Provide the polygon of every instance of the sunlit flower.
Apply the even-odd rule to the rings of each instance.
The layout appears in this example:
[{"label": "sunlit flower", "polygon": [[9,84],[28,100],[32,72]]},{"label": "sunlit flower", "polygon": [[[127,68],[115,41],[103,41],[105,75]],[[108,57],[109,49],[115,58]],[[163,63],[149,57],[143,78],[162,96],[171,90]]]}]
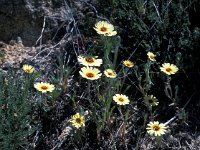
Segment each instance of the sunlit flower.
[{"label": "sunlit flower", "polygon": [[154,61],[156,61],[155,57],[157,56],[151,52],[148,52],[147,55],[149,59],[149,60]]},{"label": "sunlit flower", "polygon": [[52,92],[55,88],[55,86],[51,84],[42,82],[38,82],[34,84],[34,88],[38,89],[36,90],[43,92],[41,93]]},{"label": "sunlit flower", "polygon": [[164,134],[165,134],[167,127],[164,125],[166,124],[160,123],[160,125],[158,121],[153,121],[155,122],[150,122],[150,123],[146,125],[149,126],[145,129],[147,129],[147,133],[149,133],[151,135],[160,136]]},{"label": "sunlit flower", "polygon": [[83,126],[85,126],[85,117],[81,115],[78,113],[76,113],[72,118],[70,122],[72,122],[72,125],[76,127],[77,129]]},{"label": "sunlit flower", "polygon": [[24,66],[23,64],[23,68],[22,68],[24,72],[29,74],[33,73],[33,72],[35,69],[33,66],[25,64]]},{"label": "sunlit flower", "polygon": [[158,100],[155,96],[151,95],[148,95],[144,97],[144,101],[146,105],[155,106],[157,106],[159,104]]},{"label": "sunlit flower", "polygon": [[164,65],[163,63],[161,68],[160,66],[161,71],[162,71],[168,75],[175,74],[178,70],[177,66],[176,66],[173,64],[168,63],[164,63]]},{"label": "sunlit flower", "polygon": [[111,69],[106,69],[104,72],[105,75],[110,78],[116,78],[117,75],[115,71]]},{"label": "sunlit flower", "polygon": [[83,65],[86,66],[100,66],[102,63],[102,59],[97,59],[97,57],[88,57],[78,56],[78,62]]},{"label": "sunlit flower", "polygon": [[126,67],[131,68],[135,66],[135,65],[132,61],[128,60],[124,60],[126,61],[123,61],[123,63]]},{"label": "sunlit flower", "polygon": [[84,78],[91,80],[95,80],[100,78],[102,74],[101,72],[100,74],[100,70],[96,68],[92,67],[82,67],[80,72],[79,70],[80,75]]},{"label": "sunlit flower", "polygon": [[106,21],[100,21],[96,23],[94,28],[97,32],[99,34],[103,34],[105,36],[113,36],[117,34],[116,30],[115,32],[114,30],[114,26]]},{"label": "sunlit flower", "polygon": [[113,100],[119,105],[125,105],[130,103],[128,102],[130,102],[128,97],[125,95],[120,94],[116,94],[113,96]]}]

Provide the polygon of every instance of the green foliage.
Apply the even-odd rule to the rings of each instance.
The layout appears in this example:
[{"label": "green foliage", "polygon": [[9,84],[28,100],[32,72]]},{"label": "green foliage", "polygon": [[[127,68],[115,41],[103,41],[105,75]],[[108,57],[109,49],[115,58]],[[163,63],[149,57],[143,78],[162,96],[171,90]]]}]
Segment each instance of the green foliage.
[{"label": "green foliage", "polygon": [[19,77],[15,71],[9,71],[8,73],[4,74],[0,73],[0,123],[1,121],[0,128],[0,145],[1,149],[6,150],[14,150],[21,146],[28,143],[27,138],[27,137],[31,135],[34,131],[34,127],[31,123],[31,116],[30,114],[32,110],[31,102],[32,96],[32,92],[30,92],[31,87],[32,89],[32,84],[29,79],[26,79]]}]

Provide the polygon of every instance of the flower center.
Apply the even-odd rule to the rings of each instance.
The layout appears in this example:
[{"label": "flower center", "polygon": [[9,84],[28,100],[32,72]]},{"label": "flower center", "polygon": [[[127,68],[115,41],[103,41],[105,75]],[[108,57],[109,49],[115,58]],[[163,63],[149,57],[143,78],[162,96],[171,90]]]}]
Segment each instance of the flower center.
[{"label": "flower center", "polygon": [[93,63],[94,61],[94,59],[89,57],[84,59],[86,60],[86,61],[90,63]]},{"label": "flower center", "polygon": [[112,76],[113,74],[114,73],[108,72],[108,75]]},{"label": "flower center", "polygon": [[125,100],[122,98],[117,99],[121,102],[123,102]]},{"label": "flower center", "polygon": [[167,73],[168,72],[171,72],[173,70],[170,68],[166,68]]},{"label": "flower center", "polygon": [[129,67],[133,67],[135,65],[131,63],[128,63],[127,66]]},{"label": "flower center", "polygon": [[81,123],[81,119],[79,118],[77,118],[76,121],[76,123],[80,124]]},{"label": "flower center", "polygon": [[103,32],[107,31],[107,28],[106,27],[102,27],[100,30]]},{"label": "flower center", "polygon": [[92,73],[87,73],[86,76],[90,78],[94,77],[94,74]]},{"label": "flower center", "polygon": [[31,72],[31,69],[26,69],[26,72],[29,73]]},{"label": "flower center", "polygon": [[160,129],[160,127],[158,126],[154,126],[153,129],[155,131],[159,131]]},{"label": "flower center", "polygon": [[154,102],[153,101],[152,99],[149,99],[149,102],[150,104]]},{"label": "flower center", "polygon": [[47,90],[49,88],[46,86],[42,86],[41,89],[43,90]]},{"label": "flower center", "polygon": [[153,59],[156,57],[152,55],[151,54],[150,58]]}]

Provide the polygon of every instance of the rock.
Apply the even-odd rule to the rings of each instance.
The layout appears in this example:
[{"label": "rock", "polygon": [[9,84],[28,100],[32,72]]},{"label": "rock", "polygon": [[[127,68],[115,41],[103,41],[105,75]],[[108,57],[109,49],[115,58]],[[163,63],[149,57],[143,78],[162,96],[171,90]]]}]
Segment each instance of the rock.
[{"label": "rock", "polygon": [[[44,16],[50,16],[50,17],[56,14],[57,16],[61,15],[61,13],[64,7],[63,6],[63,1],[59,0],[0,0],[0,41],[2,41],[7,42],[13,39],[17,39],[17,37],[21,37],[24,45],[29,46],[33,46],[40,35],[42,28],[43,24]],[[53,19],[47,20],[48,24],[46,22],[46,27],[44,32],[43,41],[50,39],[53,32],[57,29],[59,25],[59,21],[56,19],[51,18]]]},{"label": "rock", "polygon": [[19,36],[17,42],[15,40],[11,40],[8,44],[1,42],[0,43],[0,67],[5,68],[12,67],[16,68],[20,67],[20,65],[23,61],[28,59],[37,54],[35,48],[27,47],[24,46],[20,40],[21,39]]}]

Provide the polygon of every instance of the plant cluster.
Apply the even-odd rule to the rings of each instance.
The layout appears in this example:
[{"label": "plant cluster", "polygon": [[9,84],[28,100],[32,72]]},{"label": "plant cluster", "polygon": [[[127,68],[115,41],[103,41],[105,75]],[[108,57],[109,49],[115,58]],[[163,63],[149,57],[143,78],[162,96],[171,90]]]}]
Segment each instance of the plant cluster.
[{"label": "plant cluster", "polygon": [[[0,147],[5,150],[20,149],[110,149],[166,149],[170,147],[167,140],[179,131],[178,126],[187,122],[187,107],[191,100],[191,90],[186,96],[181,93],[186,90],[184,80],[188,73],[187,71],[192,68],[193,64],[186,64],[191,61],[189,57],[197,46],[200,35],[199,29],[190,29],[190,24],[187,10],[194,2],[181,0],[176,2],[170,0],[166,1],[116,0],[103,1],[95,5],[99,6],[98,10],[91,4],[87,2],[82,2],[91,7],[95,12],[105,16],[104,18],[96,14],[97,18],[93,18],[87,23],[93,26],[85,26],[81,32],[85,33],[85,39],[80,36],[75,22],[71,30],[78,34],[70,33],[71,43],[70,42],[63,46],[60,41],[55,47],[60,44],[59,54],[56,58],[56,64],[47,76],[44,70],[42,71],[33,65],[25,64],[20,69],[9,71],[5,73],[0,70],[0,113],[1,117],[0,132]],[[74,52],[72,57],[70,51],[71,49]],[[182,100],[185,96],[187,100]],[[76,51],[76,48],[82,50]],[[54,55],[58,55],[55,51]]]}]

